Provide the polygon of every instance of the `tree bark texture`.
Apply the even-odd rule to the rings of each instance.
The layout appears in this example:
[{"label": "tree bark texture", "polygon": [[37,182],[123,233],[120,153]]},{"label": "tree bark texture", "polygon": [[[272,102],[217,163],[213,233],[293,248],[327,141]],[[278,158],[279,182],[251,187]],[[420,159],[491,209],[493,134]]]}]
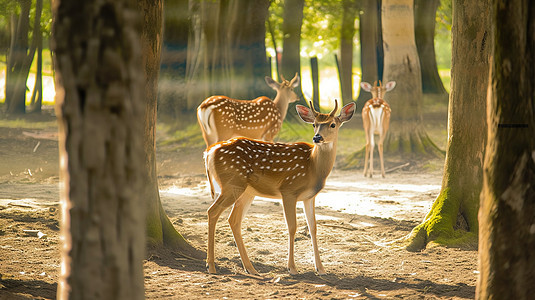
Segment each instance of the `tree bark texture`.
[{"label": "tree bark texture", "polygon": [[390,130],[385,140],[385,154],[398,154],[405,158],[412,158],[419,159],[426,156],[442,156],[441,152],[425,133],[422,114],[423,100],[420,65],[415,42],[414,27],[414,17],[413,0],[383,0],[382,19],[384,54],[384,65],[383,82],[393,81],[397,82],[395,89],[388,93],[386,101],[390,104],[392,112]]},{"label": "tree bark texture", "polygon": [[486,138],[486,104],[490,47],[490,7],[488,1],[453,1],[453,19],[452,36],[453,44],[452,67],[452,91],[450,95],[448,117],[448,142],[441,190],[430,211],[422,223],[411,232],[408,249],[414,251],[423,249],[430,242],[452,246],[459,246],[477,249],[478,224],[477,215],[483,176],[483,162]]},{"label": "tree bark texture", "polygon": [[53,48],[56,54],[57,70],[57,110],[60,132],[60,166],[63,185],[61,200],[62,213],[61,228],[61,272],[58,290],[58,299],[142,299],[144,294],[142,261],[145,253],[145,208],[141,193],[143,166],[142,123],[138,121],[143,117],[143,93],[140,38],[140,18],[135,1],[63,1],[56,1],[54,6],[55,20],[53,34]]},{"label": "tree bark texture", "polygon": [[198,252],[179,234],[170,221],[163,208],[159,194],[156,164],[156,144],[155,140],[156,128],[158,79],[159,73],[162,42],[163,1],[138,0],[138,9],[144,13],[141,36],[142,56],[142,64],[144,68],[144,77],[145,81],[144,90],[144,133],[143,137],[144,153],[144,171],[142,175],[143,185],[141,195],[147,209],[146,227],[148,238],[147,242],[150,249],[165,246],[182,252],[191,256],[199,256]]},{"label": "tree bark texture", "polygon": [[353,38],[355,34],[355,22],[357,11],[357,4],[355,0],[342,0],[343,10],[341,33],[340,59],[341,79],[341,92],[343,105],[353,101],[353,51],[354,47]]},{"label": "tree bark texture", "polygon": [[532,2],[524,0],[515,1],[492,1],[491,12],[493,24],[493,59],[491,63],[487,116],[488,128],[488,135],[484,165],[484,179],[479,216],[479,247],[480,275],[476,290],[476,299],[533,299],[535,293],[535,233],[535,84],[535,7]]},{"label": "tree bark texture", "polygon": [[447,98],[447,92],[444,87],[441,79],[439,75],[436,60],[434,42],[435,33],[436,15],[437,8],[440,4],[440,0],[415,0],[415,36],[419,59],[421,67],[422,88],[424,93],[437,94],[441,96],[445,99]]},{"label": "tree bark texture", "polygon": [[[372,83],[377,80],[382,80],[383,62],[383,44],[382,37],[381,14],[380,10],[381,6],[381,0],[362,0],[362,12],[360,16],[359,31],[361,47],[361,69],[362,73],[361,81]],[[358,111],[360,112],[365,102],[371,99],[371,94],[359,88],[359,94],[356,102]]]}]

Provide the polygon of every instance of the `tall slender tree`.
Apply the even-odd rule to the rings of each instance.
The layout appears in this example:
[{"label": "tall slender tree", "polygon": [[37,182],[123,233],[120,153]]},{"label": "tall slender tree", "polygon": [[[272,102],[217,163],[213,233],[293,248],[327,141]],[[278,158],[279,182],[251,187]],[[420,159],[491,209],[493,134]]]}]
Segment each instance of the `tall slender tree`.
[{"label": "tall slender tree", "polygon": [[445,99],[447,98],[447,92],[444,87],[438,71],[435,53],[434,41],[435,35],[436,13],[441,0],[415,0],[414,6],[415,14],[415,37],[421,68],[422,88],[424,93],[434,94]]},{"label": "tall slender tree", "polygon": [[229,16],[230,23],[228,31],[231,67],[231,93],[234,97],[244,99],[251,99],[262,95],[273,94],[273,90],[266,85],[263,77],[271,75],[266,54],[265,37],[266,39],[266,21],[268,17],[270,0],[259,0],[255,1],[243,0],[233,0],[230,7]]},{"label": "tall slender tree", "polygon": [[[286,0],[284,3],[283,24],[282,28],[283,34],[283,50],[281,60],[281,69],[280,74],[285,78],[293,78],[293,77],[297,71],[300,75],[300,52],[301,30],[303,19],[304,0]],[[300,88],[295,91],[299,94],[297,95],[302,95]]]},{"label": "tall slender tree", "polygon": [[476,290],[476,299],[533,299],[535,292],[535,257],[532,252],[535,247],[535,83],[535,6],[532,2],[524,0],[508,1],[494,1],[492,3],[493,40],[493,59],[491,63],[487,114],[488,134],[484,165],[484,179],[479,216],[479,265],[480,274]]},{"label": "tall slender tree", "polygon": [[62,213],[61,228],[61,275],[58,287],[58,299],[143,299],[143,262],[145,243],[144,226],[145,207],[140,191],[144,183],[142,175],[144,170],[142,141],[143,127],[139,121],[143,116],[143,83],[140,40],[140,15],[135,0],[91,1],[60,0],[55,3],[54,43],[53,48],[56,54],[58,85],[57,101],[60,135],[61,176],[64,183],[61,200]]},{"label": "tall slender tree", "polygon": [[411,232],[408,250],[420,250],[430,243],[472,247],[474,250],[477,246],[478,224],[477,215],[483,176],[483,161],[486,138],[486,104],[490,47],[490,9],[489,0],[481,1],[465,1],[453,0],[454,8],[452,38],[453,47],[452,62],[452,89],[449,100],[448,121],[448,142],[441,190],[425,220]]},{"label": "tall slender tree", "polygon": [[353,40],[355,33],[355,20],[357,16],[358,9],[356,0],[343,0],[342,3],[343,9],[340,44],[341,91],[343,104],[353,101],[353,53],[354,45]]},{"label": "tall slender tree", "polygon": [[31,0],[18,0],[21,12],[17,15],[12,15],[11,22],[12,30],[11,35],[11,45],[7,57],[6,80],[6,99],[5,106],[6,112],[13,114],[24,114],[26,110],[25,106],[26,94],[26,82],[35,51],[29,45],[30,20]]},{"label": "tall slender tree", "polygon": [[[382,36],[381,15],[380,10],[382,0],[361,0],[362,12],[359,19],[359,30],[361,49],[360,59],[361,63],[361,70],[362,74],[361,81],[369,82],[373,82],[377,80],[382,80],[383,64],[383,47]],[[360,111],[366,101],[370,99],[370,94],[362,89],[359,89],[359,94],[356,102],[357,104],[357,109]]]},{"label": "tall slender tree", "polygon": [[165,0],[164,17],[164,29],[159,86],[158,103],[159,111],[160,115],[166,115],[177,118],[187,109],[186,88],[186,76],[187,54],[188,39],[191,28],[191,24],[189,12],[189,0]]}]

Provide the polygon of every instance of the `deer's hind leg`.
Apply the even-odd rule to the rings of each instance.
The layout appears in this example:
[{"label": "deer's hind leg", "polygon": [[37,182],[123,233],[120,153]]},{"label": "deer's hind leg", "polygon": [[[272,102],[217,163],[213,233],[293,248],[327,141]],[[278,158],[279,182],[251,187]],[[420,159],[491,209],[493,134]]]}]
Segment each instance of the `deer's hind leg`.
[{"label": "deer's hind leg", "polygon": [[222,188],[221,193],[217,195],[213,203],[208,210],[208,242],[207,265],[209,273],[213,274],[217,273],[215,266],[215,231],[217,222],[222,212],[235,203],[245,190],[245,188],[233,187],[234,188],[226,189]]},{"label": "deer's hind leg", "polygon": [[228,220],[233,233],[234,239],[236,243],[242,262],[244,269],[249,273],[254,275],[258,275],[258,273],[253,266],[248,257],[246,249],[244,245],[242,236],[241,231],[241,226],[244,216],[249,208],[255,196],[244,192],[239,199],[235,202]]}]

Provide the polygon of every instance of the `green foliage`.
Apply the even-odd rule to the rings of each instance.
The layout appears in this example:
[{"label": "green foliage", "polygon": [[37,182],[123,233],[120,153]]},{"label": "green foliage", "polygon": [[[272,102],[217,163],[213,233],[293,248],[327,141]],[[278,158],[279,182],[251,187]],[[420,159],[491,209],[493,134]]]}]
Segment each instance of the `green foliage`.
[{"label": "green foliage", "polygon": [[[20,14],[20,7],[16,1],[8,0],[0,0],[0,21],[0,53],[5,53],[9,46],[10,34],[10,21],[13,14],[17,15]],[[43,36],[44,48],[48,47],[48,40],[51,35],[52,25],[52,21],[51,0],[43,0],[43,8],[41,14],[41,20],[40,25]],[[30,10],[30,35],[29,39],[31,40],[31,35],[33,31],[33,24],[35,16],[35,1],[32,1],[32,6]]]},{"label": "green foliage", "polygon": [[[303,13],[303,21],[301,37],[301,55],[306,58],[316,56],[320,59],[334,52],[339,48],[342,8],[342,0],[323,0],[319,1],[309,0],[305,0],[305,7]],[[273,29],[278,48],[282,47],[283,34],[282,32],[284,5],[284,0],[272,0],[269,10],[270,10],[269,20]],[[266,44],[270,49],[272,57],[274,55],[272,38],[269,33],[266,36]]]}]

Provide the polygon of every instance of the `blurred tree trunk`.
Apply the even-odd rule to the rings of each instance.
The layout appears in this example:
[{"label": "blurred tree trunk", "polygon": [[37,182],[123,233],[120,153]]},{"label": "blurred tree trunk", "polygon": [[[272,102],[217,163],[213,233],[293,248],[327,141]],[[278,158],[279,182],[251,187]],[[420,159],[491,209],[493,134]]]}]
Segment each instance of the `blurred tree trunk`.
[{"label": "blurred tree trunk", "polygon": [[251,99],[268,93],[275,94],[265,84],[264,77],[270,74],[265,46],[266,20],[268,15],[269,1],[226,0],[204,1],[194,0],[191,7],[192,29],[188,47],[187,88],[187,106],[190,110],[196,108],[206,97],[218,94],[240,99]]},{"label": "blurred tree trunk", "polygon": [[192,0],[190,3],[190,10],[191,24],[192,28],[188,43],[186,76],[187,106],[187,110],[193,110],[207,97],[213,94],[230,95],[230,80],[228,39],[229,39],[227,30],[229,21],[228,14],[229,0],[218,0],[210,1]]},{"label": "blurred tree trunk", "polygon": [[476,290],[476,299],[533,299],[535,292],[535,257],[533,253],[535,242],[535,100],[535,7],[530,1],[492,1],[491,15],[493,24],[493,60],[491,64],[487,116],[487,120],[489,129],[484,164],[484,179],[480,211],[479,250],[480,274]]},{"label": "blurred tree trunk", "polygon": [[252,99],[262,95],[274,94],[273,90],[266,85],[264,78],[266,76],[271,76],[268,62],[266,54],[265,39],[266,41],[266,21],[268,16],[270,0],[259,0],[255,1],[245,0],[233,0],[230,7],[229,18],[231,21],[228,32],[232,71],[231,92],[232,97],[240,99]]},{"label": "blurred tree trunk", "polygon": [[6,78],[6,112],[12,114],[25,114],[26,82],[35,50],[31,51],[28,44],[29,22],[31,4],[31,0],[18,0],[21,12],[18,18],[12,15],[12,36],[11,43],[7,59]]},{"label": "blurred tree trunk", "polygon": [[341,71],[341,92],[343,105],[353,101],[353,53],[354,45],[353,40],[355,33],[355,21],[358,9],[356,0],[343,0],[342,3],[343,7],[343,11],[341,33],[340,59],[341,61],[340,67]]},{"label": "blurred tree trunk", "polygon": [[187,50],[189,33],[191,29],[189,11],[189,0],[166,0],[164,4],[164,20],[163,41],[160,71],[158,102],[159,111],[160,115],[167,115],[176,118],[186,109],[186,78]]},{"label": "blurred tree trunk", "polygon": [[434,94],[445,100],[447,99],[447,92],[444,87],[441,79],[438,73],[438,69],[436,61],[434,42],[436,18],[436,13],[437,9],[440,4],[440,0],[415,0],[414,11],[415,9],[415,36],[419,59],[420,59],[422,84],[423,92],[425,93]]},{"label": "blurred tree trunk", "polygon": [[61,204],[62,208],[61,234],[62,238],[61,276],[58,286],[58,299],[142,299],[144,294],[142,261],[144,257],[145,241],[144,227],[145,207],[140,191],[144,183],[142,175],[144,169],[142,143],[143,126],[139,121],[143,115],[143,83],[140,46],[140,19],[135,0],[99,2],[63,0],[56,2],[53,47],[57,57],[56,75],[58,79],[57,114],[59,119],[61,168],[63,187]]},{"label": "blurred tree trunk", "polygon": [[430,211],[422,223],[411,232],[407,249],[418,252],[432,242],[452,246],[461,246],[477,249],[478,222],[477,217],[479,202],[483,181],[483,161],[487,131],[486,120],[486,103],[488,80],[490,45],[490,8],[489,1],[464,1],[454,0],[453,5],[453,21],[452,40],[453,44],[452,67],[452,91],[450,95],[448,125],[448,142],[441,190]]},{"label": "blurred tree trunk", "polygon": [[414,35],[414,17],[413,0],[382,0],[382,20],[384,51],[384,65],[383,82],[393,81],[397,82],[396,88],[387,94],[387,101],[390,105],[392,110],[390,130],[385,140],[384,150],[388,154],[398,154],[405,158],[419,159],[423,156],[441,157],[442,153],[427,135],[424,129],[422,113],[423,99],[420,66]]},{"label": "blurred tree trunk", "polygon": [[43,4],[43,0],[36,0],[36,9],[34,23],[33,37],[37,53],[37,58],[36,67],[37,67],[34,87],[30,102],[30,106],[29,110],[34,113],[40,113],[41,109],[43,96],[42,75],[42,51],[43,47],[42,38],[42,34],[40,26],[41,19],[41,15]]},{"label": "blurred tree trunk", "polygon": [[156,145],[155,140],[157,108],[157,95],[161,50],[162,34],[163,0],[154,1],[146,0],[138,0],[138,9],[144,13],[141,36],[142,62],[145,78],[144,92],[145,106],[143,143],[144,147],[144,165],[142,177],[143,187],[140,195],[145,202],[147,210],[146,229],[149,249],[165,246],[182,252],[190,256],[200,257],[199,253],[178,233],[164,211],[160,198],[157,178],[156,159],[155,151]]},{"label": "blurred tree trunk", "polygon": [[[377,80],[382,80],[383,60],[384,55],[383,52],[382,32],[381,21],[381,14],[380,10],[381,6],[381,0],[362,0],[362,12],[360,16],[360,24],[359,29],[361,48],[361,70],[362,74],[361,81],[372,83]],[[359,94],[356,102],[358,111],[361,111],[365,102],[371,98],[371,95],[367,92],[359,88]]]},{"label": "blurred tree trunk", "polygon": [[[285,0],[284,4],[283,23],[282,27],[283,33],[283,50],[281,58],[281,75],[288,80],[294,77],[296,72],[300,74],[300,49],[301,31],[303,16],[304,0]],[[295,90],[298,96],[302,97],[301,87],[300,87]]]}]

